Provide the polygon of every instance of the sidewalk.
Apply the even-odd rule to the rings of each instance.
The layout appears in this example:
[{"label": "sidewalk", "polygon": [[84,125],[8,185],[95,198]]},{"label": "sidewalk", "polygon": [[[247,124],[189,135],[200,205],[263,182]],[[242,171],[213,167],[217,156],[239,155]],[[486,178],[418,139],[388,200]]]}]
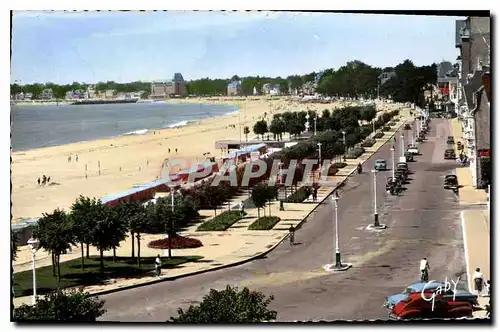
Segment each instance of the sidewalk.
[{"label": "sidewalk", "polygon": [[[490,219],[487,210],[481,209],[470,210],[462,211],[461,217],[462,221],[462,227],[464,242],[464,248],[466,261],[468,288],[471,292],[475,293],[472,277],[476,268],[480,268],[486,280],[490,280]],[[478,301],[481,308],[490,303],[489,297],[479,297]],[[475,317],[484,317],[486,313],[484,309],[473,312]]]},{"label": "sidewalk", "polygon": [[[456,173],[458,180],[459,185],[464,186],[460,188],[460,204],[487,204],[488,194],[484,190],[475,188],[472,183],[472,175],[469,167],[456,167]],[[464,143],[463,134],[461,126],[459,120],[455,118],[451,120],[451,129],[453,137],[454,137],[455,143],[460,142]],[[457,148],[457,144],[455,144],[454,147],[457,156],[460,154]]]},{"label": "sidewalk", "polygon": [[[201,248],[187,249],[172,249],[172,256],[198,255],[205,257],[200,261],[187,263],[173,270],[163,271],[161,278],[171,278],[236,264],[267,252],[275,246],[287,235],[290,224],[298,225],[317,207],[319,203],[336,189],[337,184],[345,180],[348,174],[355,170],[357,163],[363,163],[391,138],[395,131],[385,133],[383,138],[377,140],[377,143],[356,160],[348,160],[348,166],[334,176],[328,176],[331,185],[319,187],[317,202],[292,203],[284,203],[285,211],[279,211],[279,202],[271,202],[271,214],[281,219],[272,230],[264,231],[251,231],[246,228],[258,218],[258,212],[256,208],[244,209],[248,214],[225,231],[213,232],[197,232],[196,230],[200,223],[193,225],[181,233],[180,235],[199,239],[203,244]],[[158,277],[148,276],[109,280],[105,285],[96,285],[85,287],[84,290],[93,293],[117,289],[133,285],[145,284],[158,280]],[[164,234],[154,235],[144,234],[142,238],[141,251],[141,257],[161,255],[166,255],[168,250],[152,249],[147,247],[147,243],[153,240],[163,238]],[[14,272],[31,269],[31,254],[27,246],[22,246],[18,254],[18,258],[14,263]],[[131,240],[127,237],[116,250],[117,256],[131,256]],[[39,250],[36,261],[37,267],[51,265],[51,259],[49,254],[43,250]],[[74,247],[71,253],[61,256],[61,262],[81,257],[80,247]],[[403,110],[400,114],[398,124],[394,127],[399,129],[409,117],[409,112]],[[31,296],[14,298],[14,305],[18,306],[24,303],[31,303]],[[236,204],[249,196],[245,193],[231,199],[231,205]],[[214,216],[214,210],[199,210],[200,215],[209,218]],[[260,210],[260,215],[269,214],[269,205]],[[91,246],[90,255],[98,255],[98,251]],[[217,211],[217,215],[228,209],[228,204],[226,207]],[[111,256],[113,251],[105,251],[104,256]]]}]

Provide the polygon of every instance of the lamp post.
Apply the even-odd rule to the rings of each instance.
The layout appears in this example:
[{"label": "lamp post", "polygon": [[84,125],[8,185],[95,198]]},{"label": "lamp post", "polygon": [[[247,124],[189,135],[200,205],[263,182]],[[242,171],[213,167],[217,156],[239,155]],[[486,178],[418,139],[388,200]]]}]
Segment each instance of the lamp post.
[{"label": "lamp post", "polygon": [[168,251],[168,257],[171,258],[172,256],[171,250],[172,246],[172,233],[174,233],[174,229],[173,231],[174,225],[173,221],[175,210],[175,202],[174,200],[176,192],[173,188],[171,191],[171,206],[172,218],[170,218],[169,223],[170,225],[168,237],[168,242],[169,246]]},{"label": "lamp post", "polygon": [[372,121],[373,132],[375,135],[375,121],[373,118]]},{"label": "lamp post", "polygon": [[33,278],[32,276],[33,282],[33,296],[32,301],[34,306],[36,303],[36,296],[37,298],[36,289],[36,252],[38,251],[39,247],[39,240],[32,237],[28,240],[28,242],[27,243],[31,250],[32,254],[32,270]]},{"label": "lamp post", "polygon": [[392,163],[392,178],[395,179],[395,148],[393,147],[391,147],[391,151]]},{"label": "lamp post", "polygon": [[[283,186],[283,172],[282,167],[283,163],[281,161],[279,164],[279,174],[280,190],[285,192],[285,196],[286,194],[286,187]],[[280,211],[284,211],[284,201],[283,196],[280,200]]]},{"label": "lamp post", "polygon": [[369,225],[369,229],[385,229],[387,225],[383,224],[380,224],[379,221],[378,211],[377,202],[377,176],[378,170],[373,169],[371,172],[373,173],[373,199],[374,217],[374,221],[373,225]]},{"label": "lamp post", "polygon": [[404,157],[404,150],[405,146],[404,148],[405,143],[404,141],[404,137],[403,132],[400,137],[401,151],[401,157]]},{"label": "lamp post", "polygon": [[328,271],[344,271],[350,268],[353,264],[346,263],[342,264],[341,259],[341,253],[339,247],[339,243],[338,220],[338,202],[339,198],[335,195],[331,197],[334,204],[334,213],[335,217],[334,230],[335,234],[334,243],[334,260],[333,264],[327,264],[324,268]]},{"label": "lamp post", "polygon": [[343,137],[344,153],[344,160],[346,157],[346,149],[347,151],[346,144],[346,132],[344,130],[342,131]]},{"label": "lamp post", "polygon": [[309,130],[310,125],[309,120],[310,117],[309,114],[306,114],[305,119],[306,119],[305,128],[306,132],[310,131]]},{"label": "lamp post", "polygon": [[314,119],[314,136],[316,136],[317,130],[317,117],[318,119],[317,113]]},{"label": "lamp post", "polygon": [[321,148],[322,144],[320,141],[318,144],[317,142],[319,157],[319,167],[321,167],[322,163],[322,152]]}]

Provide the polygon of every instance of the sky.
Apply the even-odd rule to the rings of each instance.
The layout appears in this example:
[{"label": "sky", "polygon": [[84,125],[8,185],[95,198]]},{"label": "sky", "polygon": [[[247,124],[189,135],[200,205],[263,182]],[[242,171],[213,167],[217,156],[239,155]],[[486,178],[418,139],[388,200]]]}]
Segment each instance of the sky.
[{"label": "sky", "polygon": [[329,68],[337,68],[349,61],[359,60],[371,65],[381,67],[394,66],[406,59],[411,59],[417,65],[426,65],[444,60],[454,62],[458,54],[455,48],[455,21],[458,17],[356,14],[251,12],[190,12],[186,11],[150,12],[47,12],[15,11],[12,20],[11,82],[23,84],[51,82],[61,84],[76,82],[94,83],[109,80],[120,82],[163,80],[172,79],[174,72],[180,72],[186,80],[202,78],[229,78],[234,75],[284,77],[293,74],[304,74]]}]

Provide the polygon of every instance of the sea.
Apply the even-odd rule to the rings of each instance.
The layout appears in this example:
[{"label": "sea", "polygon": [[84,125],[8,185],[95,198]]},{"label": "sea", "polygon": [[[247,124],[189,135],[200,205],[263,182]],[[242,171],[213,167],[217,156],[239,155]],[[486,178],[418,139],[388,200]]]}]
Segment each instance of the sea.
[{"label": "sea", "polygon": [[237,105],[224,105],[164,102],[152,102],[148,103],[91,105],[11,105],[11,145],[12,151],[19,151],[45,147],[62,145],[77,142],[128,135],[140,135],[152,130],[184,126],[194,121],[222,115],[237,113],[239,109]]}]

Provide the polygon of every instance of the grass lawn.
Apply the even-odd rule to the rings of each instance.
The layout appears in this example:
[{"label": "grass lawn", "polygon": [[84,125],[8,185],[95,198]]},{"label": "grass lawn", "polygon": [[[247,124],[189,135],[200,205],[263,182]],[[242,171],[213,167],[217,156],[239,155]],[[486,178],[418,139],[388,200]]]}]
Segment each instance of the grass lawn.
[{"label": "grass lawn", "polygon": [[224,231],[230,227],[236,222],[242,218],[240,211],[233,210],[231,211],[227,211],[223,212],[211,219],[201,224],[197,229],[197,231]]},{"label": "grass lawn", "polygon": [[271,230],[280,220],[280,218],[276,216],[265,216],[259,218],[252,223],[248,228],[250,230]]},{"label": "grass lawn", "polygon": [[[112,257],[104,256],[104,274],[100,275],[100,265],[99,256],[90,256],[90,259],[85,258],[85,269],[81,270],[81,258],[71,260],[60,263],[61,280],[58,283],[57,276],[53,278],[52,266],[45,266],[36,269],[37,294],[47,294],[54,289],[85,285],[85,286],[99,284],[107,279],[123,277],[131,277],[144,276],[154,273],[154,263],[155,257],[147,257],[141,258],[141,266],[137,266],[137,258],[132,259],[129,257],[117,257],[114,263]],[[15,297],[32,295],[32,270],[15,273],[13,277]],[[162,269],[172,269],[181,264],[199,260],[203,258],[202,256],[179,256],[170,258],[166,257],[162,257]]]}]

